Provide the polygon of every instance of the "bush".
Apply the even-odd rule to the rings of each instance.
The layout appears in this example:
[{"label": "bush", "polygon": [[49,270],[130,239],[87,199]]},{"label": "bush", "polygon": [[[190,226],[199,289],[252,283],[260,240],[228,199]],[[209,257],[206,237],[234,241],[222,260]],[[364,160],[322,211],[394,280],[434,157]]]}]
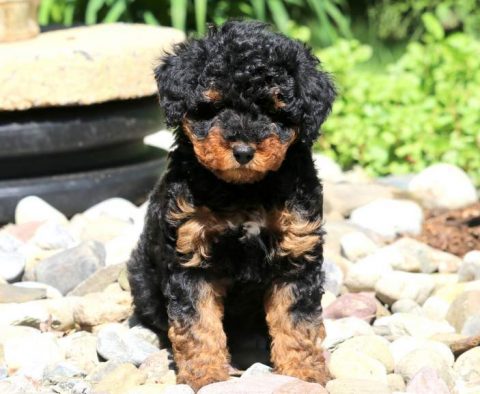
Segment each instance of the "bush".
[{"label": "bush", "polygon": [[455,164],[463,168],[480,184],[480,42],[460,32],[444,38],[443,31],[432,15],[428,14],[423,18],[428,32],[422,43],[416,42],[408,44],[406,53],[383,73],[376,73],[356,69],[356,65],[369,59],[372,49],[355,41],[342,41],[318,54],[326,69],[333,73],[339,88],[339,96],[334,106],[333,113],[324,126],[324,136],[317,147],[336,159],[345,169],[359,163],[373,175],[416,172],[426,166],[439,161]]}]

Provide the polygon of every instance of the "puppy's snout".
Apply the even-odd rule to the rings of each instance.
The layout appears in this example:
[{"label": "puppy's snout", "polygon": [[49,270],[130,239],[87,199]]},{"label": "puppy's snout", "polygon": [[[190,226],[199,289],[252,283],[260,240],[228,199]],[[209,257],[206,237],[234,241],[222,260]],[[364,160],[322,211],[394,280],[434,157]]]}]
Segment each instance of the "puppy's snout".
[{"label": "puppy's snout", "polygon": [[238,145],[233,148],[233,154],[238,163],[243,164],[241,165],[246,164],[251,161],[255,153],[255,149],[249,145],[241,144],[242,145]]}]

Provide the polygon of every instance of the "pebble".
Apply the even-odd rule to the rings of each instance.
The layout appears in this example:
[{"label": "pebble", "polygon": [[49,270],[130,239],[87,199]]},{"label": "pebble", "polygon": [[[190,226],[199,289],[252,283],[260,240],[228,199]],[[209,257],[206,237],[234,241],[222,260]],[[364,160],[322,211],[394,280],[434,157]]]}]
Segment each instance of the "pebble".
[{"label": "pebble", "polygon": [[427,367],[436,371],[441,379],[446,383],[449,388],[453,388],[454,384],[454,380],[452,374],[451,369],[440,355],[427,349],[417,349],[410,352],[397,363],[395,367],[395,372],[401,375],[408,384],[417,373],[423,368]]},{"label": "pebble", "polygon": [[380,362],[385,368],[387,373],[393,372],[394,366],[394,360],[389,347],[389,342],[385,339],[379,336],[373,335],[358,335],[360,336],[353,337],[340,344],[337,351],[346,349],[362,353]]},{"label": "pebble", "polygon": [[92,372],[98,365],[99,361],[96,348],[97,344],[97,339],[95,335],[84,331],[79,331],[64,337],[59,340],[59,344],[65,353],[66,360],[78,368],[88,373]]},{"label": "pebble", "polygon": [[50,318],[50,313],[45,305],[39,304],[32,301],[31,302],[19,303],[12,303],[0,304],[0,314],[1,318],[0,322],[0,326],[13,325],[11,326],[20,325],[24,325],[37,328],[46,325]]},{"label": "pebble", "polygon": [[37,281],[51,285],[55,287],[64,295],[73,289],[80,283],[91,275],[96,271],[105,265],[105,249],[101,243],[94,241],[88,241],[77,246],[54,255],[40,262],[35,268],[35,273]]},{"label": "pebble", "polygon": [[331,158],[325,155],[316,153],[312,155],[315,167],[318,176],[322,181],[335,182],[340,182],[344,180],[344,175],[340,166]]},{"label": "pebble", "polygon": [[454,356],[450,348],[443,343],[429,339],[420,338],[409,336],[402,336],[390,343],[389,348],[395,365],[399,363],[406,355],[415,350],[426,350],[430,352],[435,353],[441,357],[448,366],[453,366],[454,360]]},{"label": "pebble", "polygon": [[43,376],[43,380],[44,380],[52,384],[54,384],[73,378],[82,378],[86,376],[86,373],[74,365],[68,362],[62,361],[62,362],[55,364],[50,365],[45,368]]},{"label": "pebble", "polygon": [[423,311],[421,306],[416,302],[413,300],[407,298],[403,298],[394,302],[391,307],[392,313],[410,313],[414,314],[421,315]]},{"label": "pebble", "polygon": [[105,392],[111,394],[123,394],[132,388],[142,384],[146,382],[146,376],[145,372],[138,370],[133,364],[127,363],[123,363],[118,365],[103,376],[94,386],[94,392],[98,393]]},{"label": "pebble", "polygon": [[162,349],[151,354],[143,361],[139,368],[139,369],[147,374],[147,383],[164,383],[166,375],[171,371],[170,367],[174,365],[172,365],[173,358],[169,351]]},{"label": "pebble", "polygon": [[126,393],[127,394],[154,394],[165,393],[164,389],[166,388],[166,385],[162,384],[148,383],[141,385],[130,388]]},{"label": "pebble", "polygon": [[423,304],[433,291],[435,288],[435,282],[430,275],[404,272],[400,271],[395,271],[384,274],[378,281],[375,286],[376,297],[383,302],[390,305],[401,299],[409,299],[413,300],[419,304]]},{"label": "pebble", "polygon": [[390,245],[388,248],[396,249],[402,254],[404,258],[392,263],[392,267],[396,270],[411,272],[415,272],[432,273],[436,271],[445,272],[457,272],[461,264],[462,260],[456,256],[433,248],[418,241],[407,237],[405,237]]},{"label": "pebble", "polygon": [[340,240],[340,243],[342,255],[351,261],[356,261],[360,259],[369,255],[373,254],[378,248],[377,244],[375,243],[367,236],[363,232],[357,231],[343,235]]},{"label": "pebble", "polygon": [[458,281],[471,281],[480,279],[480,251],[476,250],[469,252],[464,256],[458,272]]},{"label": "pebble", "polygon": [[325,282],[323,286],[324,289],[329,291],[336,295],[339,294],[342,286],[344,277],[343,273],[336,263],[327,257],[323,262],[322,269],[325,275]]},{"label": "pebble", "polygon": [[387,375],[387,382],[388,386],[391,391],[396,392],[394,391],[404,392],[406,387],[403,377],[398,374],[392,373]]},{"label": "pebble", "polygon": [[65,355],[54,336],[48,333],[42,333],[35,332],[25,336],[12,336],[3,342],[5,363],[10,371],[18,371],[18,373],[36,380],[40,380],[43,376],[44,371],[47,366],[63,361]]},{"label": "pebble", "polygon": [[334,378],[362,378],[381,381],[386,383],[386,378],[387,372],[385,367],[381,362],[357,350],[339,347],[331,356],[329,363],[329,368],[330,372]]},{"label": "pebble", "polygon": [[97,351],[100,356],[107,360],[113,360],[132,363],[138,366],[144,362],[149,356],[159,351],[159,349],[135,334],[122,325],[113,323],[111,324],[107,324],[98,331]]},{"label": "pebble", "polygon": [[242,378],[253,376],[259,376],[272,373],[273,369],[270,367],[261,363],[255,363],[245,370],[246,371],[242,374]]},{"label": "pebble", "polygon": [[373,291],[380,278],[392,271],[391,262],[397,257],[393,254],[387,253],[386,252],[384,247],[373,254],[360,260],[351,267],[346,276],[345,285],[348,289],[354,292],[365,291]]},{"label": "pebble", "polygon": [[416,235],[420,234],[423,220],[423,212],[419,205],[412,201],[405,200],[385,199],[377,199],[377,200],[356,209],[350,214],[350,221],[359,226],[375,232],[387,240],[393,240],[398,234],[405,234]]},{"label": "pebble", "polygon": [[22,376],[16,375],[18,376],[13,376],[3,380],[0,380],[0,393],[5,394],[29,394],[38,393],[38,392],[33,382],[28,377]]},{"label": "pebble", "polygon": [[439,297],[435,296],[430,296],[425,302],[422,307],[423,314],[427,317],[434,320],[445,320],[450,306],[451,305]]},{"label": "pebble", "polygon": [[459,356],[454,365],[454,371],[464,382],[469,383],[480,382],[480,347],[478,346],[471,349]]},{"label": "pebble", "polygon": [[447,321],[453,326],[458,333],[463,333],[463,329],[468,319],[469,319],[475,316],[480,316],[480,290],[473,290],[471,291],[467,291],[458,296],[449,307],[446,317]]},{"label": "pebble", "polygon": [[130,258],[132,252],[138,243],[139,235],[130,233],[118,236],[110,240],[105,243],[106,257],[106,266],[112,265],[125,264]]},{"label": "pebble", "polygon": [[19,239],[11,234],[7,231],[0,231],[0,252],[4,252],[7,253],[11,252],[15,252],[24,244]]},{"label": "pebble", "polygon": [[5,284],[0,284],[0,303],[19,303],[46,298],[46,290],[37,288],[27,288],[23,289],[13,285]]},{"label": "pebble", "polygon": [[95,293],[104,291],[110,284],[114,283],[118,280],[120,273],[124,267],[124,265],[114,265],[110,266],[102,267],[96,271],[86,279],[78,284],[75,288],[68,293],[68,295],[84,296],[90,293]]},{"label": "pebble", "polygon": [[428,367],[424,367],[419,370],[412,378],[409,383],[406,389],[406,393],[420,394],[424,393],[426,394],[430,393],[435,394],[449,394],[451,393],[447,385],[440,377],[438,373],[435,369]]},{"label": "pebble", "polygon": [[25,224],[31,222],[36,222],[53,221],[61,224],[68,223],[67,218],[62,213],[40,198],[36,196],[28,196],[21,199],[18,203],[15,210],[15,224]]},{"label": "pebble", "polygon": [[75,322],[81,327],[88,329],[102,324],[114,322],[119,322],[127,319],[131,312],[131,304],[132,300],[130,294],[124,291],[116,293],[91,293],[81,298],[75,307],[73,313]]},{"label": "pebble", "polygon": [[366,379],[350,378],[340,378],[338,379],[331,380],[327,383],[326,388],[329,394],[392,394],[386,382],[379,381]]},{"label": "pebble", "polygon": [[194,393],[193,389],[189,386],[185,384],[178,384],[180,385],[169,386],[164,389],[163,394],[194,394]]},{"label": "pebble", "polygon": [[374,323],[374,327],[387,327],[393,338],[398,338],[402,336],[411,336],[421,338],[429,338],[435,334],[448,333],[452,333],[455,331],[453,327],[445,321],[435,321],[422,316],[408,313],[395,313],[395,314],[377,319]]},{"label": "pebble", "polygon": [[98,219],[100,217],[106,216],[115,219],[130,223],[133,223],[138,213],[138,208],[134,204],[127,200],[122,198],[114,197],[116,198],[110,198],[99,203],[91,207],[83,212],[84,217],[90,220]]},{"label": "pebble", "polygon": [[342,295],[338,298],[324,310],[323,317],[327,319],[336,319],[353,316],[368,322],[372,321],[376,315],[377,306],[373,294],[369,293],[349,293]]},{"label": "pebble", "polygon": [[326,337],[323,342],[323,346],[327,349],[332,348],[349,338],[360,335],[374,335],[373,328],[369,324],[362,320],[354,317],[346,317],[348,318],[336,319],[338,320],[325,319],[324,322],[326,333]]},{"label": "pebble", "polygon": [[160,347],[160,341],[158,335],[153,331],[148,328],[141,325],[141,324],[137,324],[130,328],[130,332],[135,335],[145,340],[154,346],[158,348]]},{"label": "pebble", "polygon": [[44,298],[53,299],[62,298],[63,296],[59,290],[52,286],[43,283],[31,281],[24,281],[13,284],[13,286],[18,287],[24,289],[38,289],[45,290],[45,297],[41,297]]},{"label": "pebble", "polygon": [[21,253],[15,251],[11,252],[4,252],[0,251],[0,277],[9,282],[15,282],[20,280],[25,268],[26,262],[26,257]]},{"label": "pebble", "polygon": [[106,216],[101,216],[94,219],[88,219],[81,215],[75,215],[72,219],[69,227],[72,232],[83,241],[92,240],[105,243],[115,238],[131,232],[133,228],[133,224],[117,219]]},{"label": "pebble", "polygon": [[65,225],[52,221],[48,221],[41,225],[36,231],[32,241],[40,248],[48,250],[58,250],[71,248],[78,244],[78,241]]},{"label": "pebble", "polygon": [[439,163],[428,167],[415,176],[411,181],[408,187],[409,192],[416,198],[420,200],[425,207],[429,209],[452,209],[461,208],[477,201],[477,193],[472,181],[466,173],[460,168],[451,164]]}]

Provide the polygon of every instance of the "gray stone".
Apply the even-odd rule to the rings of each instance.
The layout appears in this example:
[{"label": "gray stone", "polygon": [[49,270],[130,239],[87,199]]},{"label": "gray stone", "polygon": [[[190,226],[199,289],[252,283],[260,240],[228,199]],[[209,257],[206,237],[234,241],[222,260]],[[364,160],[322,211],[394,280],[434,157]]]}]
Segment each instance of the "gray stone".
[{"label": "gray stone", "polygon": [[83,243],[78,246],[54,255],[40,262],[35,268],[36,277],[38,281],[51,285],[59,289],[62,294],[66,294],[91,275],[100,268],[105,265],[105,249],[101,243],[93,241],[89,241]]},{"label": "gray stone", "polygon": [[3,231],[0,231],[0,252],[8,253],[12,252],[16,252],[23,244],[19,239],[9,233],[9,232],[1,230]]},{"label": "gray stone", "polygon": [[341,270],[332,260],[327,257],[324,260],[322,267],[323,271],[325,274],[325,282],[323,286],[325,290],[329,291],[336,295],[340,294],[341,287],[343,283],[343,274]]},{"label": "gray stone", "polygon": [[399,299],[393,303],[391,307],[392,313],[409,313],[421,315],[423,311],[421,306],[416,302],[414,300],[408,299]]},{"label": "gray stone", "polygon": [[68,223],[67,218],[62,213],[40,198],[36,196],[27,196],[20,200],[16,206],[15,215],[15,224],[24,224],[30,222],[39,222],[50,221],[60,223]]},{"label": "gray stone", "polygon": [[480,279],[480,250],[475,250],[467,253],[464,257],[459,269],[458,274],[459,281],[471,281]]},{"label": "gray stone", "polygon": [[340,239],[341,251],[344,256],[351,261],[356,261],[362,258],[372,254],[378,249],[378,245],[377,245],[366,235],[363,232],[358,231],[346,234]]},{"label": "gray stone", "polygon": [[475,336],[480,335],[480,314],[468,317],[464,323],[463,328],[462,326],[461,334],[467,336]]},{"label": "gray stone", "polygon": [[112,265],[100,268],[91,275],[86,279],[78,284],[73,290],[68,293],[68,295],[83,296],[90,293],[95,293],[103,291],[109,285],[117,281],[120,273],[125,266],[126,265],[119,264],[117,265]]},{"label": "gray stone", "polygon": [[74,365],[68,362],[63,361],[59,363],[50,365],[44,370],[43,379],[53,384],[59,383],[68,379],[79,377],[85,377],[86,373]]},{"label": "gray stone", "polygon": [[421,201],[424,206],[430,209],[454,209],[464,207],[477,201],[477,194],[473,182],[465,172],[460,168],[451,164],[439,163],[431,166],[425,169],[412,179],[409,185],[409,190],[411,194]]},{"label": "gray stone", "polygon": [[46,290],[37,288],[20,288],[12,285],[6,284],[0,284],[0,303],[19,303],[46,298]]},{"label": "gray stone", "polygon": [[378,199],[358,208],[353,211],[350,216],[350,221],[359,226],[373,231],[388,240],[393,240],[398,234],[406,234],[417,235],[420,233],[423,220],[423,213],[421,208],[415,202],[406,200],[382,199]]},{"label": "gray stone", "polygon": [[449,333],[454,333],[454,328],[445,321],[435,321],[422,316],[420,316],[408,313],[395,313],[395,314],[377,319],[374,323],[375,327],[387,326],[391,334],[395,339],[406,335],[421,338],[428,338],[436,334]]},{"label": "gray stone", "polygon": [[242,378],[248,377],[251,376],[259,376],[272,373],[272,368],[268,366],[261,363],[255,363],[245,370],[246,371],[242,374]]},{"label": "gray stone", "polygon": [[45,297],[41,297],[44,298],[53,299],[62,298],[63,296],[58,289],[57,290],[54,286],[46,285],[48,284],[32,281],[21,281],[23,282],[18,282],[13,284],[13,286],[18,288],[27,289],[44,290],[45,292]]},{"label": "gray stone", "polygon": [[[114,100],[122,100],[154,95],[158,91],[153,75],[153,68],[162,54],[169,51],[173,44],[185,40],[185,34],[176,29],[138,24],[115,23],[80,27],[64,30],[56,30],[40,34],[37,38],[0,47],[0,57],[2,61],[0,69],[0,110],[20,110],[38,107],[86,105]],[[114,41],[123,43],[121,48],[110,44]]]},{"label": "gray stone", "polygon": [[15,282],[20,280],[25,268],[26,260],[25,256],[21,253],[17,252],[0,252],[0,277],[4,279],[9,282]]},{"label": "gray stone", "polygon": [[154,346],[158,348],[160,347],[160,341],[157,334],[148,328],[143,326],[139,324],[131,328],[130,332],[136,336],[141,338],[145,340]]},{"label": "gray stone", "polygon": [[144,362],[149,356],[159,351],[159,349],[133,333],[125,327],[119,324],[109,324],[98,330],[97,351],[105,360],[114,360],[128,362],[138,366]]},{"label": "gray stone", "polygon": [[347,317],[349,318],[336,319],[338,320],[325,319],[324,322],[326,333],[326,337],[323,342],[324,348],[328,349],[333,348],[340,343],[352,337],[360,335],[374,335],[374,332],[371,326],[363,320],[353,317]]}]

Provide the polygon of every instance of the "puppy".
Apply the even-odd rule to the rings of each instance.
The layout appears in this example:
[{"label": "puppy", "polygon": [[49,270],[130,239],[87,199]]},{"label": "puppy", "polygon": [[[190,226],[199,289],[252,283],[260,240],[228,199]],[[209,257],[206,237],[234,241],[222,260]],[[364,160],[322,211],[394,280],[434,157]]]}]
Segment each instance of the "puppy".
[{"label": "puppy", "polygon": [[178,382],[187,384],[196,390],[207,384],[228,379],[230,359],[227,342],[242,328],[267,326],[271,342],[271,360],[276,372],[323,384],[327,374],[320,344],[324,336],[321,303],[323,278],[322,267],[322,189],[312,161],[311,148],[319,133],[319,127],[329,114],[336,91],[329,76],[319,69],[319,62],[303,44],[271,31],[266,25],[256,22],[229,22],[218,28],[211,28],[206,37],[177,45],[155,70],[161,105],[165,112],[167,123],[175,132],[176,148],[170,153],[167,171],[151,195],[143,233],[129,264],[129,275],[136,313],[142,322],[159,333],[168,332],[178,370]]}]

